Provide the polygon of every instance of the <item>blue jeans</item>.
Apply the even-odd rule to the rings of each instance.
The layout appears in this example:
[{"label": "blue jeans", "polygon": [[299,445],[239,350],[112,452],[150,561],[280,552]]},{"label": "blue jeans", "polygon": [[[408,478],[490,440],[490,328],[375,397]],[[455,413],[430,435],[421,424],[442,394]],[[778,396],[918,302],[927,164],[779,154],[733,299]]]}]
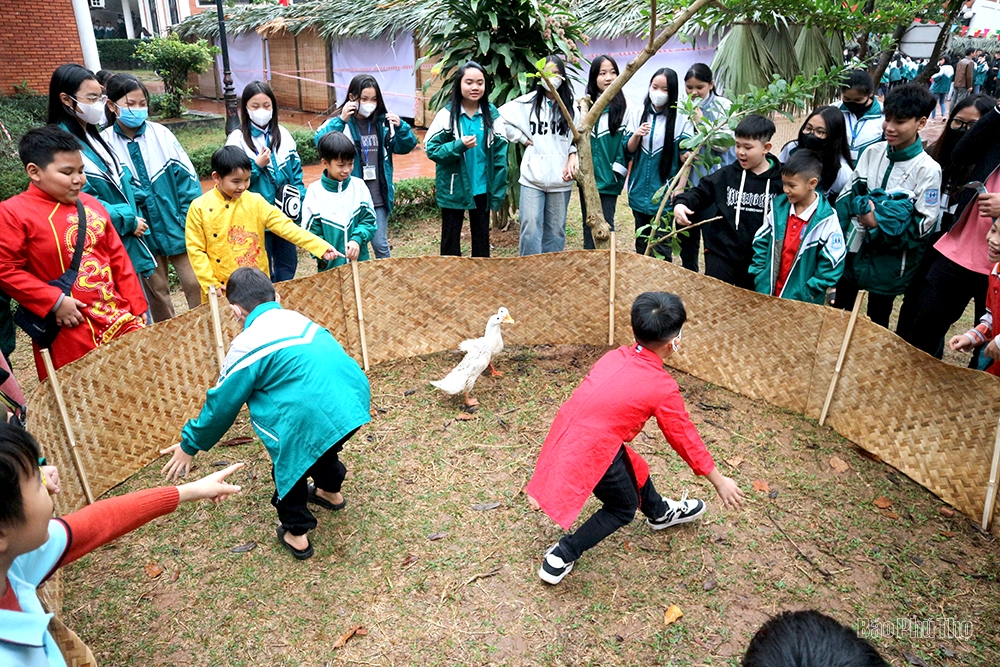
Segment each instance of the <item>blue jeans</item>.
[{"label": "blue jeans", "polygon": [[[932,94],[937,98],[941,113],[942,117],[947,118],[946,107],[947,93],[940,93],[936,92]],[[936,109],[932,109],[931,118],[936,118]]]},{"label": "blue jeans", "polygon": [[265,245],[270,267],[271,281],[275,283],[293,279],[297,268],[297,250],[294,244],[266,230],[265,235]]},{"label": "blue jeans", "polygon": [[384,259],[390,257],[390,249],[387,237],[387,225],[389,212],[387,206],[377,206],[375,211],[377,226],[374,237],[370,241],[375,259]]},{"label": "blue jeans", "polygon": [[520,228],[519,255],[523,256],[564,250],[567,209],[570,198],[571,190],[547,193],[529,186],[521,185],[519,208]]}]

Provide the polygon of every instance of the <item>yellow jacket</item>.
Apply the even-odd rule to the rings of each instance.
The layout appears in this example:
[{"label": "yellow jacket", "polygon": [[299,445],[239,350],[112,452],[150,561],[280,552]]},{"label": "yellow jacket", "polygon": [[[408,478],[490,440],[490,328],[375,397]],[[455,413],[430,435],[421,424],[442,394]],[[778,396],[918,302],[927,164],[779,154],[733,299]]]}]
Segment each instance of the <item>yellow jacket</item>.
[{"label": "yellow jacket", "polygon": [[298,226],[257,193],[246,191],[237,199],[227,200],[215,187],[195,200],[188,209],[185,233],[187,252],[193,269],[202,289],[202,303],[206,302],[208,287],[223,285],[238,267],[253,265],[269,275],[269,266],[264,240],[265,229],[305,249],[319,258],[331,247],[328,242]]}]

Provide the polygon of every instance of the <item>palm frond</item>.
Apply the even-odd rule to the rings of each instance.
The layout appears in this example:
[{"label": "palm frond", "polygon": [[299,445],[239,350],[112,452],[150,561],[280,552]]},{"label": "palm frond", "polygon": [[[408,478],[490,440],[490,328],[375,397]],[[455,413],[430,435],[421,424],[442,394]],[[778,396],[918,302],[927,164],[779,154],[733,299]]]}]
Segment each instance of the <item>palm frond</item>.
[{"label": "palm frond", "polygon": [[775,73],[779,74],[781,78],[791,81],[799,74],[799,67],[794,48],[794,41],[790,36],[787,25],[781,22],[772,25],[760,26],[754,26],[758,31],[762,31],[764,44],[778,68]]},{"label": "palm frond", "polygon": [[716,81],[720,83],[727,97],[732,97],[745,94],[755,89],[766,88],[771,81],[771,73],[779,73],[779,67],[769,52],[760,31],[754,25],[740,23],[733,26],[720,43],[711,66],[715,74]]}]

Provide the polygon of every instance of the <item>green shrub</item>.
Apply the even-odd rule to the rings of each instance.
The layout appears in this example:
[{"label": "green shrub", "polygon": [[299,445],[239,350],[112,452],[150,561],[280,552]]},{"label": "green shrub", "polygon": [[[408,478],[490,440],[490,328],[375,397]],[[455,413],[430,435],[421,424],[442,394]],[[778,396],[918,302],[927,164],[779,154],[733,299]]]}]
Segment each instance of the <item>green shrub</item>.
[{"label": "green shrub", "polygon": [[204,146],[185,151],[191,160],[197,174],[200,179],[209,178],[212,172],[211,163],[212,154],[222,145],[218,146]]},{"label": "green shrub", "polygon": [[99,39],[97,43],[97,48],[103,69],[113,70],[134,70],[143,68],[143,64],[135,55],[136,47],[143,42],[138,39]]},{"label": "green shrub", "polygon": [[187,83],[189,73],[203,73],[213,64],[218,48],[210,45],[203,39],[193,43],[181,41],[175,34],[164,38],[157,37],[151,40],[141,40],[135,51],[136,58],[152,68],[163,81],[166,96],[161,106],[161,115],[166,118],[179,117],[183,110],[183,103],[190,93]]},{"label": "green shrub", "polygon": [[419,177],[415,178],[405,179],[395,182],[395,194],[393,215],[390,219],[390,226],[396,226],[404,220],[414,220],[426,218],[436,214],[438,209],[436,201],[435,179],[427,177]]},{"label": "green shrub", "polygon": [[45,123],[47,114],[47,98],[43,96],[22,96],[0,97],[0,165],[0,201],[9,198],[25,190],[29,182],[17,153],[17,143],[27,130]]},{"label": "green shrub", "polygon": [[290,132],[295,141],[302,165],[318,164],[320,160],[319,154],[313,138],[315,133],[311,130],[305,129],[297,129]]}]

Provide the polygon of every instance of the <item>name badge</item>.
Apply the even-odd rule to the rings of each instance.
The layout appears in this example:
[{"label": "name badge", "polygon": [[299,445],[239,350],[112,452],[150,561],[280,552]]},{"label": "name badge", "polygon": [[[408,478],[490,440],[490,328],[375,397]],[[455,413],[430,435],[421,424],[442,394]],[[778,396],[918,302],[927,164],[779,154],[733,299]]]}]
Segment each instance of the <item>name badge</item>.
[{"label": "name badge", "polygon": [[364,165],[363,168],[363,180],[367,181],[376,180],[377,176],[376,167],[373,165]]}]

